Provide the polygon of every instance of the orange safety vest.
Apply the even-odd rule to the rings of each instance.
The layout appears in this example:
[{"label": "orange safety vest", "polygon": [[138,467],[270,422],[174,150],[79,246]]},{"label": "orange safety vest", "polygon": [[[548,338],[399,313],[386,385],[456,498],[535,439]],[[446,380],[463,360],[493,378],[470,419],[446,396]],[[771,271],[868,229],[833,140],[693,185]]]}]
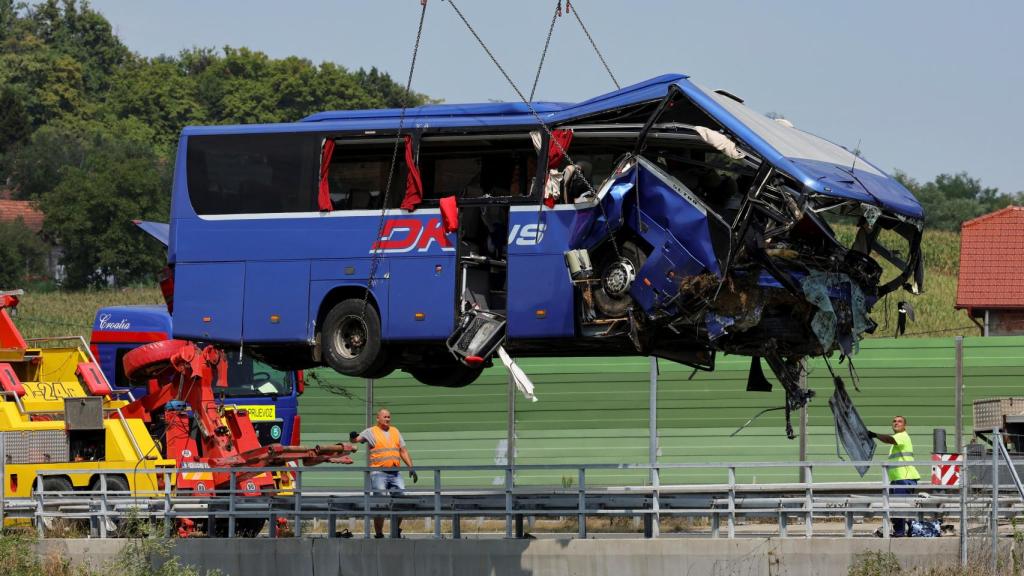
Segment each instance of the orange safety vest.
[{"label": "orange safety vest", "polygon": [[369,451],[369,467],[392,468],[396,468],[400,466],[400,434],[397,428],[393,426],[389,427],[389,431],[384,431],[378,425],[371,428],[374,445]]}]

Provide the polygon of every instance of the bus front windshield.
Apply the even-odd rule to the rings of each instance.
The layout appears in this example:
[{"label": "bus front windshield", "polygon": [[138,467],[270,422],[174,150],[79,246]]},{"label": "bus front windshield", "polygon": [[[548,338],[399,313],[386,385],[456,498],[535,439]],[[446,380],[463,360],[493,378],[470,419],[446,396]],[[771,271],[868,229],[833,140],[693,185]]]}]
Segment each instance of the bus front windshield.
[{"label": "bus front windshield", "polygon": [[294,385],[292,373],[279,371],[272,368],[247,356],[240,358],[237,351],[226,352],[227,360],[227,372],[228,386],[224,388],[215,388],[215,394],[222,394],[226,397],[273,397],[290,395]]}]

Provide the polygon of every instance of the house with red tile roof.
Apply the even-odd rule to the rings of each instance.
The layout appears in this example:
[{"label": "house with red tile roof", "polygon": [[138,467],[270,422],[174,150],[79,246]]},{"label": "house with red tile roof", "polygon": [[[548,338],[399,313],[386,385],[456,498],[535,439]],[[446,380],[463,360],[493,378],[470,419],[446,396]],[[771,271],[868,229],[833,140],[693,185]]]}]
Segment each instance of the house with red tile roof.
[{"label": "house with red tile roof", "polygon": [[955,308],[966,310],[971,318],[981,327],[983,335],[1024,335],[1024,207],[1011,206],[964,222],[961,227],[960,264]]},{"label": "house with red tile roof", "polygon": [[0,196],[0,222],[12,222],[21,218],[26,226],[37,234],[42,230],[44,217],[43,213],[34,207],[32,201],[14,200]]}]

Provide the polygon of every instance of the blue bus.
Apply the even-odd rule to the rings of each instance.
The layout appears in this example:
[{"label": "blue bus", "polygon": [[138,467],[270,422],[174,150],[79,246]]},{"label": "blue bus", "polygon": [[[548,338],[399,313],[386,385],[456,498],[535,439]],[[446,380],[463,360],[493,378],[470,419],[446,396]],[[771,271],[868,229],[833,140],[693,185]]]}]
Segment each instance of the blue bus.
[{"label": "blue bus", "polygon": [[[222,402],[247,409],[261,444],[279,443],[285,445],[298,444],[300,437],[300,418],[298,412],[298,397],[303,393],[304,384],[301,371],[279,371],[244,355],[240,361],[237,349],[228,351],[228,386],[216,390]],[[164,306],[113,306],[100,308],[95,316],[89,345],[108,381],[118,389],[131,389],[136,398],[149,392],[146,383],[130,381],[125,374],[122,361],[127,352],[145,344],[170,339],[173,331],[171,316]]]},{"label": "blue bus", "polygon": [[[293,123],[186,127],[180,137],[173,183],[166,292],[173,297],[174,337],[232,345],[282,370],[327,365],[349,376],[378,378],[400,368],[427,385],[458,387],[473,382],[499,344],[518,357],[652,355],[710,371],[717,352],[752,356],[752,390],[763,389],[759,357],[764,359],[799,406],[798,367],[802,356],[856,352],[857,341],[877,326],[868,315],[878,298],[901,287],[917,293],[923,286],[920,244],[924,213],[910,191],[866,160],[833,143],[750,110],[739,96],[702,87],[685,75],[671,73],[578,103],[541,102],[430,105],[408,109],[326,111]],[[852,241],[841,242],[836,226],[849,225]]]}]

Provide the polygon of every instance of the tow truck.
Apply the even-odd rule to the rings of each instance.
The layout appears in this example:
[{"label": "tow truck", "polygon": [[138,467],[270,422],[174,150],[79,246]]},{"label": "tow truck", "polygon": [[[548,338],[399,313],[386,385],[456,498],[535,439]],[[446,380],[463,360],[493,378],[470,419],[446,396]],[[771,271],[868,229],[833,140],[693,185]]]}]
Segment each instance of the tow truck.
[{"label": "tow truck", "polygon": [[[351,464],[356,447],[346,443],[317,447],[261,445],[247,410],[216,402],[214,389],[228,386],[228,362],[222,349],[179,340],[151,342],[124,355],[124,369],[129,379],[147,381],[148,394],[136,400],[129,391],[112,388],[82,338],[45,339],[25,341],[7,311],[16,309],[22,291],[0,292],[0,423],[6,461],[3,480],[5,497],[31,497],[38,471],[69,473],[44,475],[42,490],[65,493],[100,489],[100,477],[105,475],[107,490],[137,494],[153,493],[163,489],[164,478],[170,478],[175,494],[208,497],[229,489],[233,478],[242,497],[271,496],[291,489],[291,475],[224,471],[231,468],[283,466],[298,462],[308,465],[329,462]],[[264,519],[240,519],[237,533],[253,537],[263,528]],[[104,470],[137,470],[131,474],[104,474]],[[184,470],[176,474],[166,470],[175,468]]]}]

